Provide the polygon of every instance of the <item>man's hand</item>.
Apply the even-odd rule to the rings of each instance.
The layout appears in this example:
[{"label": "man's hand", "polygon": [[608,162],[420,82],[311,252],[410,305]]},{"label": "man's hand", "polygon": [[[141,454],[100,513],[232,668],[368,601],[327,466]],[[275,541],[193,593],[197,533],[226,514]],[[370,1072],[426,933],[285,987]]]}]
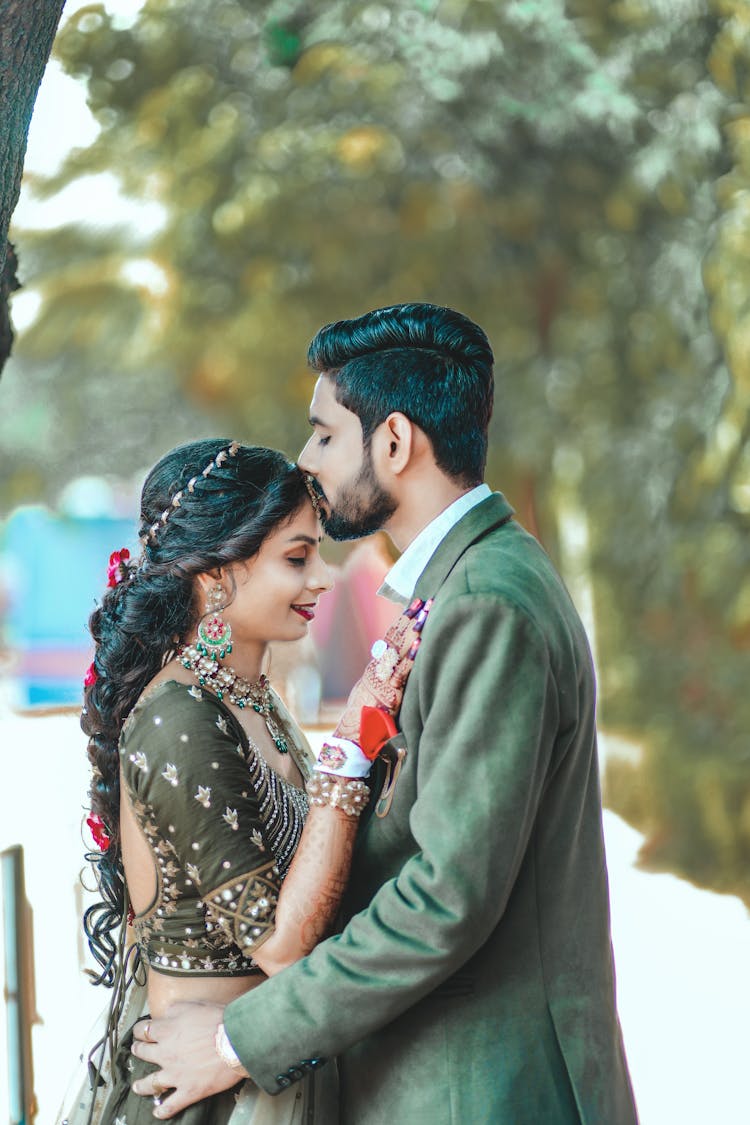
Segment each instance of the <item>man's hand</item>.
[{"label": "man's hand", "polygon": [[223,1020],[224,1007],[220,1005],[194,1002],[181,1002],[170,1006],[164,1019],[140,1020],[134,1027],[134,1040],[132,1052],[140,1059],[160,1066],[158,1071],[133,1083],[133,1092],[143,1096],[160,1098],[165,1091],[172,1091],[153,1110],[154,1117],[168,1119],[192,1103],[233,1087],[243,1076],[222,1061],[215,1048],[215,1038],[218,1026]]}]

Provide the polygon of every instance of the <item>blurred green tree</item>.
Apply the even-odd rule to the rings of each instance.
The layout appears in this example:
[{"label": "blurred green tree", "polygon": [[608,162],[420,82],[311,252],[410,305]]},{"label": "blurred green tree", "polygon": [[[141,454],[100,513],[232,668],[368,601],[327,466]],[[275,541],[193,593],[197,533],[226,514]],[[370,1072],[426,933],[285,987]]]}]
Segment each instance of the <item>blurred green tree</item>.
[{"label": "blurred green tree", "polygon": [[[742,688],[750,638],[747,523],[750,506],[747,381],[747,221],[746,6],[742,0],[569,0],[415,0],[410,5],[340,0],[321,8],[308,0],[147,0],[137,23],[122,30],[96,5],[82,11],[63,29],[57,52],[70,73],[85,79],[101,136],[38,190],[52,192],[82,175],[114,171],[129,194],[164,206],[162,229],[145,239],[64,232],[24,236],[25,256],[45,300],[21,358],[41,366],[52,356],[93,379],[107,355],[124,382],[161,369],[177,380],[187,399],[211,410],[241,435],[295,450],[305,438],[304,409],[312,385],[304,366],[305,343],[321,323],[398,300],[424,299],[457,306],[485,325],[496,348],[499,378],[490,471],[554,554],[573,554],[581,531],[594,584],[604,724],[645,746],[640,770],[615,760],[609,772],[611,799],[647,832],[650,859],[750,897],[750,704]],[[712,296],[713,333],[701,270],[708,249],[707,280]]]}]

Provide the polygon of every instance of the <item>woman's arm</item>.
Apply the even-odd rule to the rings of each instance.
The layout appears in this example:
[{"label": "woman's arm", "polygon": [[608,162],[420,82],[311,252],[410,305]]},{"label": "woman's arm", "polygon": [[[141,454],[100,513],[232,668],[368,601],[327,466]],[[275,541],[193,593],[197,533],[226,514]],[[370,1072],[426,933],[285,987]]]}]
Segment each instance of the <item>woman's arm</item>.
[{"label": "woman's arm", "polygon": [[327,934],[336,916],[348,879],[357,827],[358,817],[329,806],[313,806],[310,810],[296,854],[282,888],[277,905],[274,930],[254,954],[254,959],[267,975],[272,975],[309,953]]},{"label": "woman's arm", "polygon": [[[281,890],[276,911],[274,930],[253,955],[256,962],[269,977],[305,956],[327,935],[335,919],[348,881],[359,815],[328,804],[312,803],[296,854]],[[333,737],[358,742],[362,706],[377,707],[394,716],[399,710],[405,684],[418,647],[418,633],[425,622],[423,618],[415,630],[413,617],[403,613],[386,634],[387,657],[380,655],[372,660],[351,692]],[[351,783],[359,789],[356,779],[344,776],[336,779],[344,789]]]}]

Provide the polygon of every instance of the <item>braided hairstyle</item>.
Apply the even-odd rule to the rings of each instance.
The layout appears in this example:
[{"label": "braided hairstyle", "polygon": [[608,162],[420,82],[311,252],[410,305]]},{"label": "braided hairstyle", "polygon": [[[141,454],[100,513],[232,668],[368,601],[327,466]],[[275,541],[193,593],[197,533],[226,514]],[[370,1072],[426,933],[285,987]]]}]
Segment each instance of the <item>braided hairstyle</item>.
[{"label": "braided hairstyle", "polygon": [[487,454],[489,421],[492,413],[494,390],[492,351],[485,332],[466,316],[450,308],[424,303],[407,303],[376,309],[354,319],[340,321],[320,328],[310,345],[307,358],[311,368],[333,379],[337,401],[360,418],[365,446],[378,426],[393,412],[403,413],[423,431],[430,440],[437,466],[455,480],[470,487],[482,482]]},{"label": "braided hairstyle", "polygon": [[195,575],[255,557],[267,537],[296,514],[309,498],[302,473],[277,450],[235,444],[226,439],[206,439],[178,446],[163,457],[148,474],[141,496],[140,533],[144,551],[140,560],[121,562],[120,581],[107,591],[88,622],[95,645],[93,675],[87,676],[81,725],[88,738],[88,755],[92,768],[91,809],[102,821],[110,842],[102,852],[90,852],[102,901],[90,907],[84,916],[84,928],[91,951],[102,970],[94,983],[114,984],[116,951],[113,935],[124,917],[125,888],[119,825],[119,739],[123,724],[145,687],[184,642],[198,621],[200,610],[194,594]]}]

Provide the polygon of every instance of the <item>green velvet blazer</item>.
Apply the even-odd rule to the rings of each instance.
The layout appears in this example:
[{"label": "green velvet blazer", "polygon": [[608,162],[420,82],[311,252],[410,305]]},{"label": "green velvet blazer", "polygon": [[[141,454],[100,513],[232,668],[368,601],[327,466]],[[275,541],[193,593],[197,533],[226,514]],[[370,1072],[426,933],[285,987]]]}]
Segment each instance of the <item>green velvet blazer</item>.
[{"label": "green velvet blazer", "polygon": [[312,954],[229,1006],[225,1014],[228,1035],[253,1078],[269,1092],[279,1091],[330,1056],[339,1057],[342,1125],[629,1125],[637,1120],[616,1011],[596,743],[594,674],[584,630],[562,582],[539,544],[513,520],[506,500],[497,492],[468,512],[443,540],[417,583],[416,596],[435,598],[399,715],[408,753],[387,818],[370,817],[360,830],[342,932],[322,943]]}]

